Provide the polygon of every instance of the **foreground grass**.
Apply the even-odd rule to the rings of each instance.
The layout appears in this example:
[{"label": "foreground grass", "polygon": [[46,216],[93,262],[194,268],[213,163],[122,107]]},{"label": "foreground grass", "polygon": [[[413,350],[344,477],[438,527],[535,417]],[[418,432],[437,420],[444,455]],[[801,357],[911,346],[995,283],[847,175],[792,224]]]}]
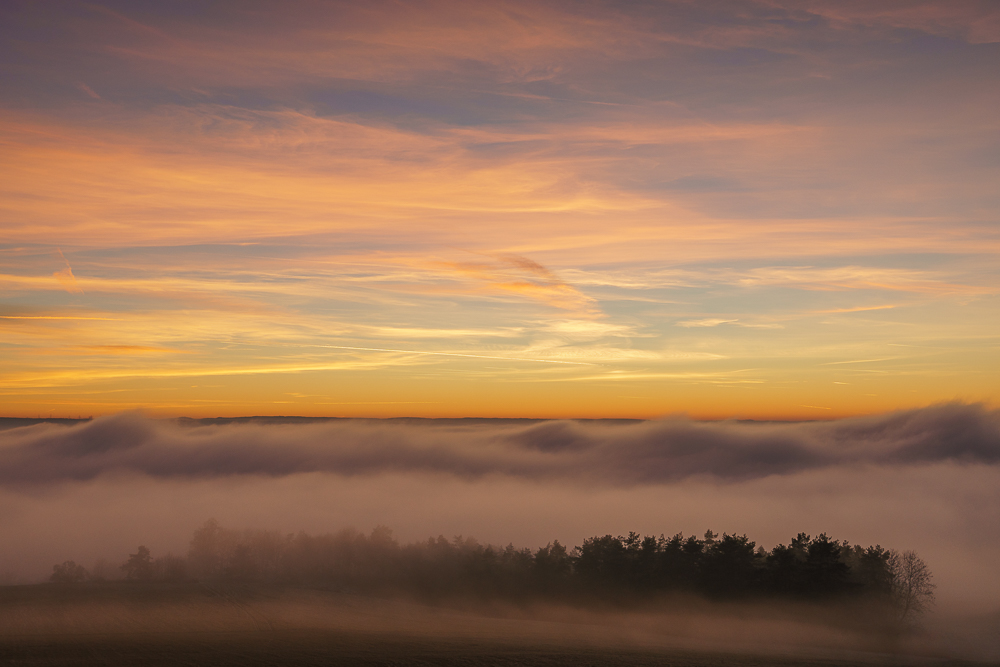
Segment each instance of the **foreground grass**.
[{"label": "foreground grass", "polygon": [[0,665],[333,665],[555,665],[792,666],[971,664],[911,650],[898,636],[864,632],[821,616],[810,618],[807,610],[706,606],[683,600],[677,606],[641,612],[471,603],[443,606],[396,599],[381,599],[313,589],[278,587],[212,587],[195,584],[105,585],[69,586],[40,585],[0,588]]}]

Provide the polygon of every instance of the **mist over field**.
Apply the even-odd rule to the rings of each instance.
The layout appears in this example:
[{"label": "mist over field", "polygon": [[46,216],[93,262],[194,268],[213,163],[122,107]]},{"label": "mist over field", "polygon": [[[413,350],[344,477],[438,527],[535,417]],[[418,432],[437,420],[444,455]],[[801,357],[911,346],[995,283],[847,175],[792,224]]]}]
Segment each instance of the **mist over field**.
[{"label": "mist over field", "polygon": [[950,404],[918,410],[837,421],[797,423],[697,422],[681,418],[643,422],[431,420],[339,420],[296,424],[240,423],[218,424],[149,420],[137,414],[121,414],[73,426],[43,424],[0,431],[0,525],[5,541],[0,570],[6,583],[44,580],[55,564],[71,558],[88,567],[100,558],[116,565],[143,543],[157,556],[187,553],[192,530],[212,516],[228,527],[323,533],[353,526],[365,532],[377,525],[389,526],[400,541],[462,535],[487,543],[535,548],[556,539],[570,547],[590,536],[635,531],[646,534],[746,533],[767,549],[802,532],[919,553],[934,574],[939,610],[992,611],[1000,594],[1000,537],[993,528],[1000,520],[1000,414],[976,405]]}]

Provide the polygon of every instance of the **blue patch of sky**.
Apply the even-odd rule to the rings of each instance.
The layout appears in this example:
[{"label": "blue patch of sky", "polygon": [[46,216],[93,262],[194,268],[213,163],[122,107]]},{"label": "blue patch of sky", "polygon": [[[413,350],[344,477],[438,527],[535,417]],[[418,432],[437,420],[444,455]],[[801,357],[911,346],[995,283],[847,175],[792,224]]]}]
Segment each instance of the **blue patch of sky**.
[{"label": "blue patch of sky", "polygon": [[521,93],[530,86],[498,86],[485,81],[441,82],[426,81],[416,84],[387,84],[350,81],[325,81],[322,87],[312,87],[300,90],[298,103],[308,106],[321,116],[351,116],[390,121],[401,127],[418,131],[443,123],[458,126],[472,126],[529,120],[564,120],[580,113],[576,94],[560,97],[561,90],[547,90],[553,97],[540,92],[531,94],[541,95],[543,99],[524,97]]}]

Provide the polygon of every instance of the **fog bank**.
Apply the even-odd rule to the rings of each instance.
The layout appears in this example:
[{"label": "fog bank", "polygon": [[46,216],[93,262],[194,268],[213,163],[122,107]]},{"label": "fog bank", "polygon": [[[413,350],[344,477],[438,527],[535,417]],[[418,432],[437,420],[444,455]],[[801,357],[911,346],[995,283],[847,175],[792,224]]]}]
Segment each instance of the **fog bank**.
[{"label": "fog bank", "polygon": [[158,555],[186,552],[192,530],[210,516],[229,526],[317,532],[388,525],[401,541],[415,540],[438,534],[474,536],[482,541],[535,548],[555,539],[572,546],[589,536],[633,530],[650,534],[719,532],[746,533],[768,548],[801,532],[826,532],[851,542],[917,550],[934,573],[940,607],[990,608],[1000,596],[1000,536],[990,527],[1000,525],[1000,444],[997,413],[976,406],[948,405],[916,411],[832,422],[792,424],[700,423],[681,419],[633,424],[550,422],[536,424],[339,422],[283,426],[255,424],[189,427],[124,414],[73,427],[41,425],[0,432],[0,526],[7,545],[0,557],[0,575],[7,581],[42,580],[56,563],[73,558],[87,566],[100,557],[118,564],[141,543]]},{"label": "fog bank", "polygon": [[9,485],[86,480],[111,472],[130,472],[157,478],[189,478],[240,475],[282,476],[299,473],[322,472],[346,476],[399,472],[440,473],[470,480],[492,475],[531,480],[560,480],[613,485],[661,484],[701,475],[733,482],[845,466],[898,466],[951,461],[988,465],[1000,464],[1000,412],[969,405],[953,404],[880,416],[828,422],[794,423],[698,422],[682,419],[622,424],[552,421],[525,426],[506,423],[426,423],[350,420],[298,425],[232,424],[217,426],[185,427],[173,422],[156,422],[132,413],[100,418],[92,422],[68,428],[46,424],[0,432],[0,483]]}]

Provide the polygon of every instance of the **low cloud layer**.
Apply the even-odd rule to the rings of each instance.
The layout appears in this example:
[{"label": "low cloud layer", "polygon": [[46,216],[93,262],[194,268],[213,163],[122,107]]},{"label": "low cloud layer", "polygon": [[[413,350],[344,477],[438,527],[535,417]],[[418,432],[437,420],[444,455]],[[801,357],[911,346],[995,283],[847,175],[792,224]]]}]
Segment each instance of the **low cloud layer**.
[{"label": "low cloud layer", "polygon": [[1000,536],[986,528],[1000,523],[1000,415],[981,406],[952,404],[913,411],[836,421],[804,423],[699,422],[681,419],[645,422],[346,420],[290,424],[186,424],[122,414],[75,426],[44,424],[0,431],[0,532],[6,539],[0,557],[0,583],[41,581],[51,574],[53,564],[72,559],[89,567],[103,558],[116,567],[142,543],[157,555],[186,553],[193,530],[211,516],[230,527],[321,534],[352,526],[366,532],[382,523],[404,543],[440,534],[474,536],[480,541],[536,548],[556,539],[573,546],[590,536],[628,532],[702,534],[706,529],[748,535],[767,549],[800,533],[827,534],[859,544],[918,551],[934,573],[940,608],[995,610],[1000,594]]},{"label": "low cloud layer", "polygon": [[302,424],[236,424],[193,426],[147,419],[137,414],[120,414],[73,427],[41,425],[0,432],[0,485],[16,486],[90,480],[107,474],[136,474],[161,479],[248,476],[279,477],[303,473],[327,473],[350,476],[390,473],[434,473],[470,480],[491,476],[537,481],[577,482],[615,486],[662,484],[694,477],[733,482],[833,468],[872,466],[895,466],[947,462],[996,466],[1000,461],[1000,412],[975,405],[949,404],[924,409],[830,422],[792,423],[698,422],[683,419],[630,423],[554,421],[520,423],[449,420],[421,422],[338,421]]}]

